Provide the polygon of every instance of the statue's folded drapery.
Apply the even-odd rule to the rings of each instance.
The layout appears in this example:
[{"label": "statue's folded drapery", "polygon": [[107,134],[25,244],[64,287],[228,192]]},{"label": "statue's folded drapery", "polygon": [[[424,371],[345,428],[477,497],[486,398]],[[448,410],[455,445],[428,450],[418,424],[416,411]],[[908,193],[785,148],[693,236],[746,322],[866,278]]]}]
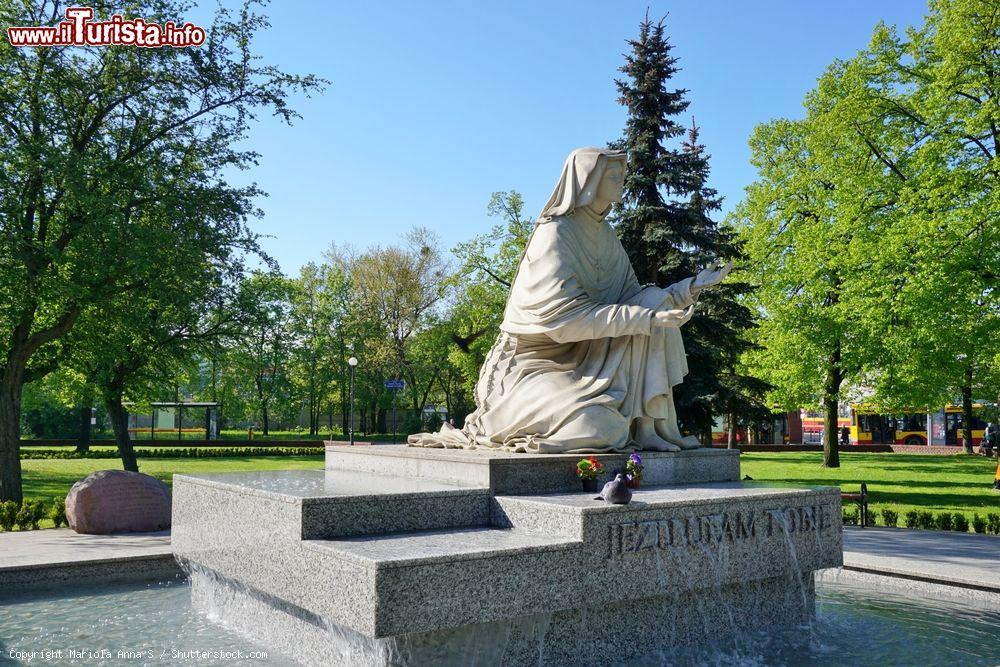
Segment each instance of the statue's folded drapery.
[{"label": "statue's folded drapery", "polygon": [[683,439],[677,428],[672,392],[688,371],[679,329],[655,327],[653,317],[657,310],[683,308],[693,303],[690,278],[665,289],[640,286],[614,230],[599,216],[582,207],[565,214],[541,220],[532,235],[511,290],[499,336],[483,366],[476,391],[476,410],[468,416],[462,430],[445,425],[440,433],[410,436],[411,445],[437,447],[491,447],[541,453],[625,451],[633,445],[635,419],[652,418],[661,439],[678,444]]}]

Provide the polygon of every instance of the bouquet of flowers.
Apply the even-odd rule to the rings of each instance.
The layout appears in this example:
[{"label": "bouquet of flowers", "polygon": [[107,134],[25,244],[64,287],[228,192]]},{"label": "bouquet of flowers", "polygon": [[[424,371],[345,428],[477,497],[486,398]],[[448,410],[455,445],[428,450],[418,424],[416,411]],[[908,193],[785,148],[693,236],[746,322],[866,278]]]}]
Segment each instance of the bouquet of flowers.
[{"label": "bouquet of flowers", "polygon": [[576,466],[576,473],[581,482],[583,490],[587,492],[596,492],[598,485],[598,479],[604,470],[604,466],[593,455],[579,461]]},{"label": "bouquet of flowers", "polygon": [[643,465],[641,457],[638,453],[632,452],[626,462],[624,470],[626,481],[629,487],[634,488],[639,488],[643,473]]},{"label": "bouquet of flowers", "polygon": [[591,456],[578,462],[576,469],[577,476],[582,480],[596,480],[599,475],[603,472],[604,466],[595,457]]}]

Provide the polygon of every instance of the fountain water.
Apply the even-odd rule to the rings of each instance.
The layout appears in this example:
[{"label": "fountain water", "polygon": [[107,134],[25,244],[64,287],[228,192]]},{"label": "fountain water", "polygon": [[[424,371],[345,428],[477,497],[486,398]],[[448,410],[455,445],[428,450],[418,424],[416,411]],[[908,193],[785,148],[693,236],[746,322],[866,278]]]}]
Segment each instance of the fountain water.
[{"label": "fountain water", "polygon": [[[731,627],[719,627],[717,641],[711,644],[683,645],[670,635],[671,609],[664,606],[659,623],[672,646],[607,662],[635,667],[722,665],[788,667],[831,667],[861,664],[907,664],[993,667],[1000,663],[1000,645],[994,640],[1000,623],[1000,607],[995,600],[978,599],[965,589],[928,584],[934,591],[916,594],[908,581],[830,568],[817,575],[815,619],[807,623],[758,630],[744,628],[734,636]],[[149,662],[181,661],[172,657],[199,650],[209,653],[197,659],[200,666],[232,665],[235,658],[249,664],[292,665],[296,662],[272,648],[232,634],[224,626],[191,609],[190,586],[182,580],[156,584],[94,584],[26,592],[0,591],[0,664],[44,662],[40,650],[87,651],[86,665],[135,664],[137,659],[117,656],[120,650],[152,657]],[[481,657],[515,633],[511,630],[502,637],[474,636],[463,645]],[[531,617],[512,621],[507,628],[520,624],[525,628],[521,633],[539,638],[549,619]],[[337,664],[366,664],[351,655]],[[583,609],[579,623],[588,623]],[[301,661],[301,651],[291,653]],[[480,640],[484,650],[474,649]],[[479,665],[491,662],[480,657]]]}]

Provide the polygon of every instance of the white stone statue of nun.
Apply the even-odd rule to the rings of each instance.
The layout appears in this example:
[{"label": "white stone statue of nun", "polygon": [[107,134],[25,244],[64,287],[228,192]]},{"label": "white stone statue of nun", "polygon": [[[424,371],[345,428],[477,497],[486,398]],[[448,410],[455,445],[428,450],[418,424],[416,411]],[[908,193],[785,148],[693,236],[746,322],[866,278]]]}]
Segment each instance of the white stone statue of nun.
[{"label": "white stone statue of nun", "polygon": [[617,235],[605,219],[613,203],[621,200],[626,161],[624,152],[585,147],[572,152],[564,164],[560,180],[536,224],[510,291],[499,336],[482,367],[475,395],[477,407],[461,430],[446,424],[439,433],[410,435],[411,446],[462,448],[494,448],[533,453],[620,452],[634,449],[668,451],[700,447],[698,439],[679,432],[672,392],[689,370],[679,329],[691,317],[698,292],[721,281],[732,266],[707,270],[664,289],[640,285]]}]

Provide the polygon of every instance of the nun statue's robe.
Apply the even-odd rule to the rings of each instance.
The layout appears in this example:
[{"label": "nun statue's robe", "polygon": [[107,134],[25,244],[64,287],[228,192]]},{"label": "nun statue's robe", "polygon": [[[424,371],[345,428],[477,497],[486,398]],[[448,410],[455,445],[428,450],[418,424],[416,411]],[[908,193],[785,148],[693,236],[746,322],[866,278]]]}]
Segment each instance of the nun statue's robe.
[{"label": "nun statue's robe", "polygon": [[694,302],[689,278],[665,289],[640,285],[616,233],[604,219],[607,212],[594,213],[587,206],[610,159],[624,159],[623,154],[601,149],[578,149],[567,160],[560,182],[536,225],[512,285],[499,336],[482,367],[475,395],[477,409],[468,416],[461,430],[446,424],[439,433],[410,435],[412,446],[464,448],[503,448],[519,452],[548,453],[625,451],[649,446],[635,440],[635,420],[651,419],[661,440],[686,448],[697,446],[697,440],[680,435],[671,393],[688,371],[680,329],[654,325],[654,315],[658,310],[687,308]]}]

